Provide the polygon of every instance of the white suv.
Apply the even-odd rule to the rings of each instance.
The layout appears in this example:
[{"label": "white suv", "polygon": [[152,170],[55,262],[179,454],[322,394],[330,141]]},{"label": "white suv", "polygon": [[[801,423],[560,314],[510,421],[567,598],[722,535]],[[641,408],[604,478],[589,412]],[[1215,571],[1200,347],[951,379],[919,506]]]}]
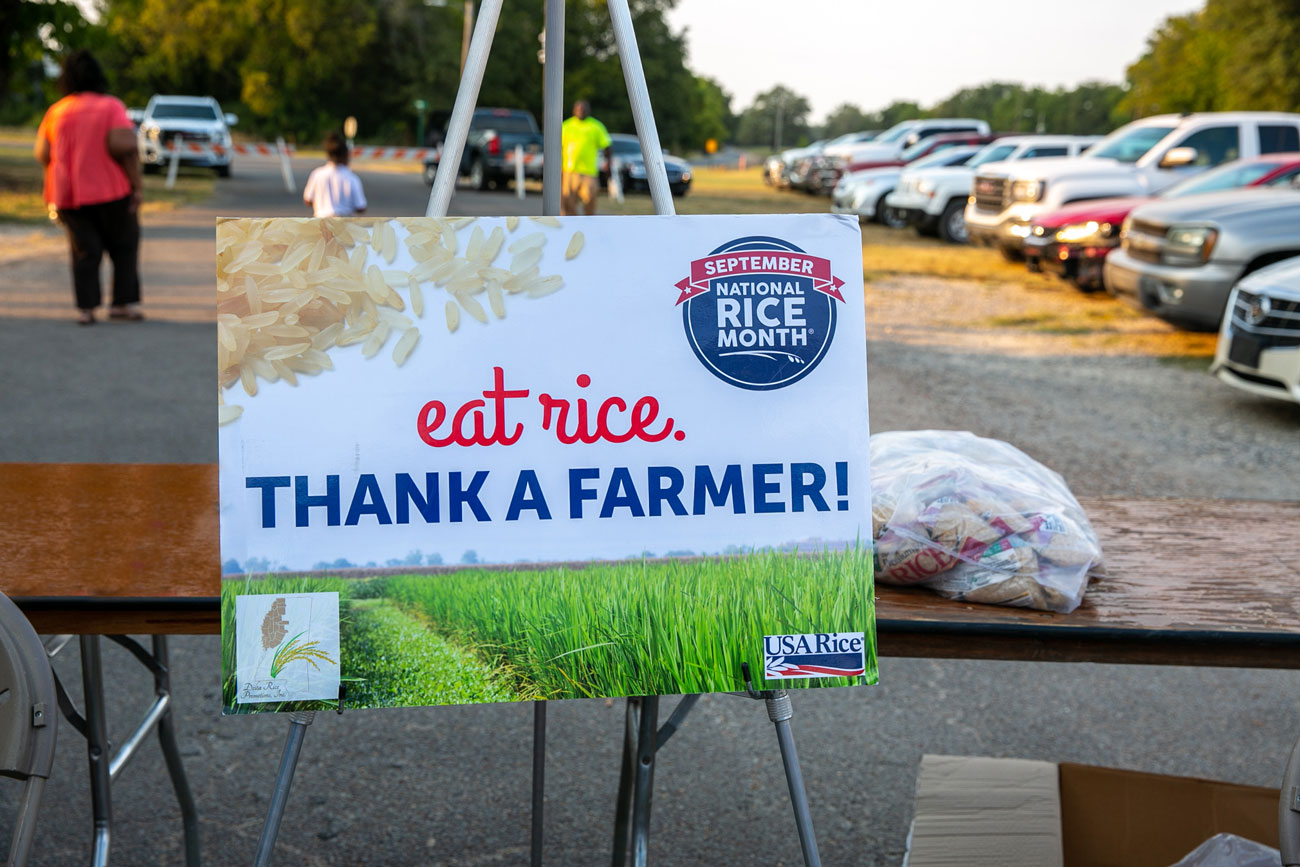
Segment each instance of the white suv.
[{"label": "white suv", "polygon": [[971,194],[972,180],[981,167],[994,163],[1077,155],[1097,141],[1098,137],[1074,136],[1025,135],[1000,138],[989,144],[963,165],[946,168],[910,168],[903,173],[894,192],[885,200],[888,207],[900,213],[905,221],[923,235],[937,235],[951,243],[964,243],[968,240],[965,223],[964,212]]},{"label": "white suv", "polygon": [[1178,180],[1227,161],[1269,153],[1300,150],[1300,114],[1273,112],[1225,112],[1152,116],[1117,129],[1078,159],[1060,159],[992,166],[976,175],[965,219],[971,242],[997,247],[1009,260],[1023,257],[1023,243],[1037,217],[1071,202],[1116,196],[1153,195]]},{"label": "white suv", "polygon": [[201,144],[202,150],[195,152],[182,151],[179,158],[181,164],[213,168],[220,177],[229,177],[231,165],[231,128],[239,121],[234,114],[223,113],[217,101],[210,97],[167,95],[154,95],[146,106],[138,130],[138,151],[145,171],[156,171],[170,159],[169,148],[178,136],[183,144]]}]

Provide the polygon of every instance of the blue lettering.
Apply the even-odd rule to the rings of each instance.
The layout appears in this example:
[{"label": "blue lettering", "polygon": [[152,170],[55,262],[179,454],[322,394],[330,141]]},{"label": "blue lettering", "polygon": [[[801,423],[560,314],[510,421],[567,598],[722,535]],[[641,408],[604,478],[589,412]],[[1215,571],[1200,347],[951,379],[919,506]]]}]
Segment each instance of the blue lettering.
[{"label": "blue lettering", "polygon": [[[680,498],[684,485],[684,477],[679,469],[669,466],[653,466],[648,468],[649,488],[649,514],[653,517],[661,516],[663,504],[667,502],[673,514],[677,516],[685,516],[687,512]],[[664,481],[669,482],[665,488]]]},{"label": "blue lettering", "polygon": [[713,506],[720,507],[725,505],[728,499],[732,500],[733,514],[744,514],[745,510],[743,485],[740,466],[735,464],[726,466],[720,486],[716,483],[709,466],[705,465],[696,466],[693,511],[694,515],[705,514],[705,501],[706,497],[711,501]]},{"label": "blue lettering", "polygon": [[[823,467],[816,463],[793,463],[791,467],[791,484],[792,512],[800,512],[804,511],[804,499],[811,499],[817,511],[830,511],[829,507],[821,492],[828,478]],[[811,475],[811,481],[806,479]]]},{"label": "blue lettering", "polygon": [[463,507],[468,505],[476,521],[487,522],[491,520],[479,498],[479,492],[488,475],[488,471],[479,471],[474,474],[468,488],[462,488],[462,473],[454,471],[449,473],[449,507],[450,521],[454,523],[463,521]]},{"label": "blue lettering", "polygon": [[391,524],[392,521],[385,503],[376,478],[373,474],[363,474],[359,477],[345,522],[346,526],[358,525],[360,516],[367,514],[372,514],[376,516],[379,524]]},{"label": "blue lettering", "polygon": [[262,528],[272,528],[276,527],[275,518],[275,490],[280,487],[288,487],[291,479],[287,476],[246,477],[246,488],[261,488],[261,510],[262,514],[261,523]]},{"label": "blue lettering", "polygon": [[785,512],[785,502],[772,502],[767,498],[773,494],[780,494],[780,481],[772,482],[766,477],[782,472],[783,464],[754,464],[753,469],[754,513],[764,513]]},{"label": "blue lettering", "polygon": [[614,509],[622,507],[628,508],[634,517],[644,517],[645,513],[627,467],[617,467],[612,472],[610,485],[607,489],[600,513],[599,518],[608,518],[612,516]]},{"label": "blue lettering", "polygon": [[327,490],[325,495],[310,496],[307,476],[295,476],[294,481],[296,508],[296,527],[306,527],[309,523],[309,508],[325,507],[327,512],[327,525],[337,527],[340,523],[340,512],[339,475],[326,475]]},{"label": "blue lettering", "polygon": [[426,523],[437,523],[439,519],[439,504],[437,492],[438,482],[438,473],[429,471],[426,475],[424,493],[421,494],[410,474],[402,473],[397,474],[395,480],[397,501],[396,506],[397,524],[409,524],[410,505],[414,504]]},{"label": "blue lettering", "polygon": [[506,521],[517,521],[521,511],[527,509],[535,511],[540,520],[551,520],[551,515],[535,472],[531,470],[523,470],[518,477],[514,493],[507,511]]},{"label": "blue lettering", "polygon": [[585,486],[583,481],[598,479],[600,474],[599,470],[595,468],[578,468],[569,470],[569,485],[570,519],[579,519],[583,518],[583,501],[597,499],[596,491]]}]

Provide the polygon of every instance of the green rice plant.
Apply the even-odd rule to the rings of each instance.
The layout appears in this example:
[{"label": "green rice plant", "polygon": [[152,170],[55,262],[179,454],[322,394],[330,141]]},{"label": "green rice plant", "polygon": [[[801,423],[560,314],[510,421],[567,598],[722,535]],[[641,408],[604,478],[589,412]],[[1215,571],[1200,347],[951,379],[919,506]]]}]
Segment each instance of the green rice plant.
[{"label": "green rice plant", "polygon": [[864,677],[763,682],[763,635],[852,630],[874,635],[871,553],[864,547],[809,556],[771,551],[724,559],[651,560],[526,571],[466,570],[437,575],[391,577],[387,582],[388,596],[402,607],[426,617],[430,628],[511,673],[519,692],[553,698],[672,694],[742,689],[741,662],[748,662],[758,687],[799,688],[876,682],[877,674],[874,643],[869,643]]},{"label": "green rice plant", "polygon": [[304,633],[300,632],[279,646],[272,658],[270,672],[272,678],[276,678],[286,665],[299,660],[306,661],[319,671],[316,660],[321,660],[333,664],[337,664],[323,651],[318,649],[319,641],[299,643],[298,639]]}]

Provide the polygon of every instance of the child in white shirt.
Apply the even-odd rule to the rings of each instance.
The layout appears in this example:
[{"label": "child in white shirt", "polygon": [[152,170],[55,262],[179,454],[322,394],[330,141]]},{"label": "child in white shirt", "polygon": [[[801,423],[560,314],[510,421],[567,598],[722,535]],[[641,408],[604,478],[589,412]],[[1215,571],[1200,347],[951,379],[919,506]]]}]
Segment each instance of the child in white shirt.
[{"label": "child in white shirt", "polygon": [[312,171],[304,188],[303,198],[304,204],[312,208],[314,217],[350,216],[364,212],[367,204],[360,178],[347,167],[349,153],[347,143],[341,135],[332,131],[325,137],[324,146],[329,162]]}]

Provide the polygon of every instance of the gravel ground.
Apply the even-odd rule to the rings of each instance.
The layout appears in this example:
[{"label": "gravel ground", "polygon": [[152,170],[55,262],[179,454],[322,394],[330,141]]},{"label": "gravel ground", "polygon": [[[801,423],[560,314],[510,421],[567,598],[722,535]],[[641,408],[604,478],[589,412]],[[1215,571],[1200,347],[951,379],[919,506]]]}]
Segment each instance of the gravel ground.
[{"label": "gravel ground", "polygon": [[[1084,762],[1274,786],[1300,725],[1300,676],[1293,672],[901,659],[885,657],[879,687],[798,695],[794,725],[826,865],[898,865],[903,855],[917,765],[922,753],[976,754]],[[1006,350],[985,316],[970,323],[974,336],[892,337],[885,329],[907,326],[906,303],[897,319],[869,322],[872,429],[956,428],[1007,439],[1060,471],[1079,494],[1300,499],[1300,407],[1242,396],[1199,371],[1195,347],[1149,355],[1084,356],[1035,332]],[[527,861],[531,710],[529,706],[489,706],[321,715],[309,731],[276,862],[303,865],[517,865]],[[4,460],[213,461],[216,429],[211,423],[212,326],[156,322],[77,329],[62,319],[0,319],[5,375],[0,378],[0,435]],[[775,740],[760,704],[710,695],[661,756],[652,829],[651,864],[795,865],[800,859]],[[223,718],[218,715],[219,645],[216,637],[180,637],[172,641],[181,744],[202,814],[206,864],[237,864],[251,861],[286,724],[275,718]],[[547,862],[565,865],[606,864],[623,713],[620,702],[576,701],[552,705],[547,775]],[[115,785],[114,864],[179,864],[179,821],[157,751],[146,748]],[[67,865],[89,857],[90,823],[84,752],[65,724],[38,836],[37,865]],[[120,649],[107,647],[111,732],[119,741],[141,713],[151,685]],[[75,643],[55,664],[74,697],[80,686]],[[12,815],[16,786],[0,785],[0,814]],[[970,286],[952,282],[947,303],[957,310]],[[465,207],[508,207],[506,199],[462,200]],[[929,283],[903,281],[890,291],[935,291]],[[1279,556],[1299,554],[1292,538],[1279,540]],[[368,190],[381,210],[384,186],[377,180]]]}]

